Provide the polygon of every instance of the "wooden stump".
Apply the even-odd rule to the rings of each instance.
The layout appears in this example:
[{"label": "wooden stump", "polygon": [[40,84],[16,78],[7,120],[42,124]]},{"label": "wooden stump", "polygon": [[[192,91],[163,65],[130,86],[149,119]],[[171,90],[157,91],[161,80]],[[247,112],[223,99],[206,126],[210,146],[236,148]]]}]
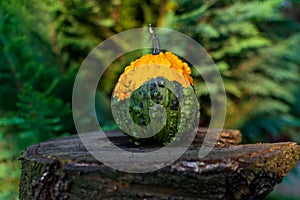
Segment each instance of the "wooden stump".
[{"label": "wooden stump", "polygon": [[[275,184],[280,183],[285,175],[292,169],[298,160],[300,153],[300,147],[295,143],[290,142],[270,144],[259,144],[237,145],[241,140],[241,132],[234,130],[224,130],[214,149],[204,158],[199,159],[197,150],[201,144],[206,131],[205,129],[200,129],[192,145],[181,158],[166,167],[153,172],[143,173],[128,173],[115,170],[104,165],[88,153],[82,144],[78,136],[74,136],[53,140],[29,147],[24,153],[22,159],[22,173],[20,185],[20,199],[75,199],[159,199],[261,199],[273,190]],[[139,149],[130,145],[127,137],[122,135],[120,131],[109,132],[110,140],[130,151]]]}]

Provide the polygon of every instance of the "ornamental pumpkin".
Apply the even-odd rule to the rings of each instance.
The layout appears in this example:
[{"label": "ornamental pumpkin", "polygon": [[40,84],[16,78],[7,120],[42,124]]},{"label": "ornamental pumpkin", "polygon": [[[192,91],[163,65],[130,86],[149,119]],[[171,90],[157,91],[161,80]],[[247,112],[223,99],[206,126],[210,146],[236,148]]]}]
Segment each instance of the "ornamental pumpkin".
[{"label": "ornamental pumpkin", "polygon": [[[193,80],[191,76],[191,70],[188,64],[179,59],[176,55],[170,52],[162,52],[159,47],[154,48],[153,53],[145,55],[131,63],[120,76],[113,93],[112,98],[112,109],[114,117],[117,123],[124,132],[131,137],[132,141],[137,145],[144,144],[158,144],[166,145],[176,139],[181,134],[187,134],[192,131],[198,126],[199,114],[199,107],[193,86]],[[153,37],[157,40],[156,35]],[[159,44],[156,40],[155,44]]]}]

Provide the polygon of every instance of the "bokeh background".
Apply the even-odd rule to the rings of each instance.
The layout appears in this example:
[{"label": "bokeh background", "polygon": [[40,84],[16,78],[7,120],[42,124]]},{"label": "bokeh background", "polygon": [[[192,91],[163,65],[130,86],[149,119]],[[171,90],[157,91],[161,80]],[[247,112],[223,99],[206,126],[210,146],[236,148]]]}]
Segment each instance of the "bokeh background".
[{"label": "bokeh background", "polygon": [[[71,102],[73,82],[82,61],[97,44],[115,34],[133,28],[145,27],[150,23],[154,26],[170,28],[188,35],[201,44],[213,58],[222,75],[227,93],[227,114],[225,128],[240,129],[243,135],[243,143],[293,141],[300,143],[300,1],[294,0],[206,0],[200,1],[178,0],[54,0],[0,0],[0,174],[0,199],[18,199],[18,185],[21,172],[19,159],[22,151],[28,146],[53,138],[76,134],[71,111]],[[118,128],[109,116],[111,93],[119,75],[130,62],[137,56],[133,53],[122,57],[106,71],[104,80],[99,85],[96,103],[99,120],[105,130]],[[272,199],[299,199],[300,166],[299,164],[267,198]],[[205,126],[209,123],[210,109],[209,93],[199,75],[195,74],[196,90],[201,102],[201,126]],[[102,113],[108,113],[105,117]]]}]

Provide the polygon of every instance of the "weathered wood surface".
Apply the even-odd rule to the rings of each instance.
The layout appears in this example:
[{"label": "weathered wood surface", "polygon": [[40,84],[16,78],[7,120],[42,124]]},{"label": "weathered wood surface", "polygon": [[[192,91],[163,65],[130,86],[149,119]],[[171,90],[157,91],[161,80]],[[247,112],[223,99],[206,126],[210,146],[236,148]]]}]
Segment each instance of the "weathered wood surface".
[{"label": "weathered wood surface", "polygon": [[[24,153],[22,159],[22,174],[20,186],[20,199],[75,199],[191,199],[261,199],[266,195],[271,192],[276,183],[280,183],[282,179],[295,165],[300,155],[300,147],[295,143],[287,142],[283,143],[267,144],[231,145],[240,143],[241,137],[239,131],[227,130],[222,132],[221,137],[216,146],[205,158],[199,159],[197,150],[203,140],[206,129],[199,129],[196,139],[188,151],[178,160],[166,167],[153,172],[132,174],[118,171],[105,166],[86,151],[78,136],[73,136],[50,141],[29,147]],[[117,131],[109,133],[112,141],[126,149],[136,151],[136,147],[130,145],[129,140]]]},{"label": "weathered wood surface", "polygon": [[[242,137],[242,136],[239,130],[233,130],[225,129],[220,131],[220,137],[212,138],[216,140],[216,146],[219,147],[223,147],[231,145],[237,145],[241,143]],[[205,128],[199,128],[197,132],[197,134],[194,140],[194,145],[197,145],[202,144],[206,134],[208,130]],[[210,132],[218,131],[220,130],[216,130],[210,129]],[[212,135],[214,135],[213,133]]]}]

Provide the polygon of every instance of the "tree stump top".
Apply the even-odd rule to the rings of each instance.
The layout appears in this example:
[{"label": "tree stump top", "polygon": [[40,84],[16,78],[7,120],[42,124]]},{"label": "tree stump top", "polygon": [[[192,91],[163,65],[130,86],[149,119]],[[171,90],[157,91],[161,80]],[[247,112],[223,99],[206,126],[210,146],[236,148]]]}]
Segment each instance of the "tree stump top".
[{"label": "tree stump top", "polygon": [[[241,140],[241,132],[234,130],[223,130],[221,136],[213,150],[204,158],[198,158],[198,150],[202,143],[206,129],[199,129],[196,137],[192,145],[181,158],[161,169],[153,172],[134,174],[119,171],[109,168],[96,159],[85,149],[78,136],[74,136],[57,139],[31,146],[24,153],[22,159],[22,174],[20,186],[20,199],[105,199],[109,198],[116,199],[190,199],[258,199],[262,198],[272,191],[275,184],[280,183],[285,175],[294,167],[300,157],[300,147],[294,142],[237,145]],[[118,131],[107,132],[111,141],[129,151],[138,151],[142,148],[133,146],[128,139]]]}]

